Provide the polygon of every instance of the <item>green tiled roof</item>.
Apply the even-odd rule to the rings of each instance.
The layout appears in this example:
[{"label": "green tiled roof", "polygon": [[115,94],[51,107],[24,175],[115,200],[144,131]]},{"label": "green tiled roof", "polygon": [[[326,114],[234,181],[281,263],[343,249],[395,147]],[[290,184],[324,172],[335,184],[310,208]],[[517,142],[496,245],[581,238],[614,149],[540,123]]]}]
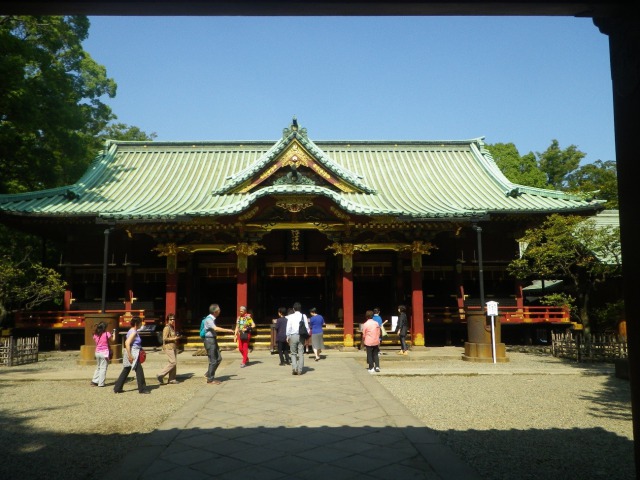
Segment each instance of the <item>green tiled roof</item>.
[{"label": "green tiled roof", "polygon": [[[12,195],[0,195],[0,212],[22,215],[67,216],[89,216],[126,220],[168,220],[188,217],[238,214],[246,210],[258,199],[265,196],[286,194],[324,196],[352,214],[391,215],[409,219],[426,219],[467,218],[504,213],[597,211],[603,202],[555,191],[516,185],[506,179],[485,149],[482,138],[459,141],[310,141],[305,130],[286,129],[280,141],[214,142],[137,142],[109,141],[84,176],[76,184],[55,189]],[[268,167],[294,139],[303,146],[320,166],[355,188],[354,192],[341,192],[326,185],[258,185],[245,194],[232,189]]]}]

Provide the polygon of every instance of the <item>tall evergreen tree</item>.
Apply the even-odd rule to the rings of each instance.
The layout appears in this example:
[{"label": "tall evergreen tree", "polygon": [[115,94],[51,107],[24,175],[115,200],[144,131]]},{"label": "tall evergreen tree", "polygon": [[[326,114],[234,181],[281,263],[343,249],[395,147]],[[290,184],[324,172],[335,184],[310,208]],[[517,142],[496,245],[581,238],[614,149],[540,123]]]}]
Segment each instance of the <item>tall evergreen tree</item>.
[{"label": "tall evergreen tree", "polygon": [[82,46],[82,41],[87,38],[90,24],[86,16],[2,16],[0,20],[0,124],[0,193],[14,193],[53,187],[72,183],[82,175],[95,155],[98,135],[115,116],[101,98],[116,96],[116,83],[107,74],[105,67],[95,62]]}]

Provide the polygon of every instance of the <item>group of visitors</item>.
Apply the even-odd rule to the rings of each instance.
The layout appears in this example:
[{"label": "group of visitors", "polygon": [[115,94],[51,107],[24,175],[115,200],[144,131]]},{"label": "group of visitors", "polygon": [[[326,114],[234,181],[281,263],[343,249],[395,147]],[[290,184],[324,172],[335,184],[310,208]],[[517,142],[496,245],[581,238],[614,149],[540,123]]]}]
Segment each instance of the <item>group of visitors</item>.
[{"label": "group of visitors", "polygon": [[[324,348],[323,329],[326,325],[323,316],[314,308],[309,309],[309,317],[302,312],[300,302],[295,302],[291,308],[280,307],[277,312],[278,318],[274,319],[277,348],[281,366],[291,365],[293,375],[302,375],[304,371],[304,357],[310,342],[314,360],[318,362],[321,358],[320,354]],[[226,333],[233,334],[241,354],[241,368],[247,367],[249,360],[250,340],[256,324],[246,306],[240,307],[234,330],[217,326],[215,322],[221,313],[220,305],[210,304],[208,316],[203,319],[203,341],[209,362],[206,374],[207,384],[217,385],[222,383],[214,377],[222,359],[221,352],[217,340],[218,333]],[[142,394],[150,393],[146,386],[143,367],[144,355],[139,330],[143,323],[141,317],[132,317],[124,343],[123,368],[114,386],[114,393],[122,393],[124,384],[131,371],[135,372],[138,390]],[[385,330],[379,307],[365,312],[366,320],[362,327],[363,344],[366,346],[368,369],[370,373],[380,372],[379,350]],[[93,337],[96,345],[95,355],[97,366],[90,384],[93,386],[104,387],[107,369],[111,354],[110,344],[115,340],[115,330],[108,332],[106,322],[100,322],[95,328]],[[177,384],[177,350],[180,337],[175,330],[175,314],[169,314],[162,335],[162,348],[168,359],[166,366],[155,377],[161,385],[165,378],[168,374],[168,384]],[[401,304],[398,308],[399,317],[396,330],[400,338],[401,348],[399,354],[408,355],[406,340],[408,325],[405,306]]]}]

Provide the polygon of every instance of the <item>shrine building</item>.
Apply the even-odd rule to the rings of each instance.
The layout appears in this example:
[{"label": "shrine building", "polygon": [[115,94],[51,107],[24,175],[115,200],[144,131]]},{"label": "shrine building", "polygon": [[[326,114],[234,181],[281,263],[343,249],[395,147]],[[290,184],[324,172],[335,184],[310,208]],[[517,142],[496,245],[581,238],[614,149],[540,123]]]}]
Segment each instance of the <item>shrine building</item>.
[{"label": "shrine building", "polygon": [[315,306],[328,322],[343,328],[343,346],[354,345],[354,331],[368,309],[381,307],[383,319],[396,314],[398,305],[405,304],[410,319],[411,343],[419,347],[438,325],[464,321],[466,310],[480,307],[479,274],[483,275],[485,299],[500,302],[503,323],[569,322],[568,312],[530,309],[523,295],[523,285],[507,274],[506,265],[519,254],[518,237],[552,213],[592,216],[602,208],[603,201],[557,191],[513,184],[500,172],[481,138],[451,141],[314,141],[295,119],[278,141],[169,142],[109,141],[83,176],[74,185],[20,194],[0,195],[0,223],[41,237],[63,248],[58,267],[68,285],[63,304],[49,328],[81,327],[83,311],[143,311],[146,318],[159,320],[175,312],[182,326],[196,326],[214,301],[222,306],[222,323],[234,321],[239,305],[247,305],[258,323],[270,323],[278,308],[300,301],[305,311]]}]

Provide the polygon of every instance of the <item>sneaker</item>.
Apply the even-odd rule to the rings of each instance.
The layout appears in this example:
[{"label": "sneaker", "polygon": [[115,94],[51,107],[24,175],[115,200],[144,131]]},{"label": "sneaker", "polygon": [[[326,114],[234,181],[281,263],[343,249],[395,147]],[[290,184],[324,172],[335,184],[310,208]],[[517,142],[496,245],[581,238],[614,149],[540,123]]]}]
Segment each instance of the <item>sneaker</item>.
[{"label": "sneaker", "polygon": [[242,364],[241,363],[240,368],[245,368],[246,366],[246,364]]},{"label": "sneaker", "polygon": [[295,370],[293,370],[292,373],[292,375],[298,375],[298,372]]},{"label": "sneaker", "polygon": [[380,368],[379,367],[375,367],[375,372],[380,372]]},{"label": "sneaker", "polygon": [[373,368],[366,370],[370,373],[375,373],[375,369]]},{"label": "sneaker", "polygon": [[163,384],[163,376],[159,375],[156,376],[156,377],[159,383],[159,384]]}]

